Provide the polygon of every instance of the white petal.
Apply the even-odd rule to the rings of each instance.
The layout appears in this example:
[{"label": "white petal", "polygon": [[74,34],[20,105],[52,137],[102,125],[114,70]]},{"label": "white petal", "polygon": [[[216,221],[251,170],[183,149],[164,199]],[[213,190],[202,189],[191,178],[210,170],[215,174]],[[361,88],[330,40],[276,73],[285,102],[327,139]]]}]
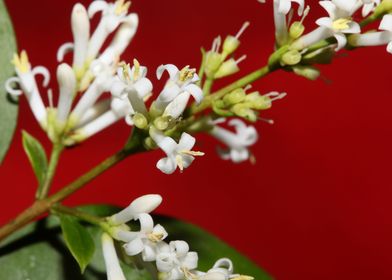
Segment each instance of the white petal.
[{"label": "white petal", "polygon": [[185,257],[189,250],[189,246],[187,242],[180,240],[176,240],[178,241],[171,241],[169,244],[170,247],[172,251],[176,253],[177,257]]},{"label": "white petal", "polygon": [[191,151],[194,146],[196,142],[196,138],[191,135],[187,133],[183,132],[180,139],[178,144],[178,148],[176,149],[180,150]]},{"label": "white petal", "polygon": [[232,274],[234,269],[233,266],[233,264],[231,260],[227,258],[222,258],[218,260],[217,260],[214,265],[213,268],[225,268],[230,273],[228,274]]},{"label": "white petal", "polygon": [[196,158],[190,155],[182,155],[183,166],[184,168],[188,168],[194,160]]},{"label": "white petal", "polygon": [[114,244],[112,239],[108,234],[104,233],[102,236],[102,246],[104,259],[107,273],[107,279],[110,280],[126,280],[121,268],[120,265],[115,249]]},{"label": "white petal", "polygon": [[57,60],[58,62],[62,62],[64,60],[64,56],[68,53],[74,50],[74,44],[70,42],[68,43],[64,43],[66,44],[61,45],[57,52]]},{"label": "white petal", "polygon": [[166,238],[168,235],[168,234],[164,227],[159,224],[157,224],[154,228],[152,232],[154,234],[161,234],[163,235],[162,240]]},{"label": "white petal", "polygon": [[361,31],[361,29],[359,24],[355,22],[351,22],[350,24],[349,22],[349,28],[341,31],[344,33],[351,34],[360,33]]},{"label": "white petal", "polygon": [[156,258],[156,263],[158,271],[163,272],[167,272],[171,271],[174,265],[172,259],[172,255],[169,253],[159,253]]},{"label": "white petal", "polygon": [[388,15],[384,15],[381,21],[379,28],[381,30],[391,31],[392,33],[392,15],[390,14],[386,14]]},{"label": "white petal", "polygon": [[141,100],[142,99],[152,92],[153,86],[150,80],[146,78],[141,78],[134,84],[134,88],[138,94],[138,96]]},{"label": "white petal", "polygon": [[170,116],[175,119],[179,118],[182,115],[186,108],[190,98],[190,93],[188,92],[182,92],[172,101],[168,104],[164,112],[165,117],[166,116]]},{"label": "white petal", "polygon": [[194,84],[190,84],[185,87],[182,89],[189,92],[194,98],[198,104],[203,100],[203,93],[202,89],[198,86]]},{"label": "white petal", "polygon": [[125,253],[130,256],[134,256],[142,252],[144,248],[144,244],[141,239],[142,238],[137,238],[126,244],[124,246]]},{"label": "white petal", "polygon": [[326,17],[321,17],[323,18],[319,18],[316,22],[317,25],[322,26],[328,28],[332,28],[332,20],[330,18]]},{"label": "white petal", "polygon": [[142,213],[138,215],[138,218],[140,223],[140,227],[141,227],[140,231],[144,233],[150,233],[153,231],[154,223],[152,218],[149,214],[143,213]]},{"label": "white petal", "polygon": [[165,157],[167,158],[163,158],[158,161],[156,167],[164,173],[166,174],[170,174],[174,173],[177,167],[177,165],[173,158]]},{"label": "white petal", "polygon": [[283,14],[287,15],[289,12],[291,8],[291,0],[278,0],[279,4],[279,6],[278,11],[282,14]]},{"label": "white petal", "polygon": [[58,66],[57,73],[57,78],[60,90],[60,96],[58,101],[57,112],[57,118],[60,122],[64,122],[67,120],[71,107],[74,94],[76,90],[76,78],[73,69],[67,64],[64,63]]},{"label": "white petal", "polygon": [[14,96],[19,96],[23,93],[22,90],[18,89],[14,89],[13,85],[16,84],[20,84],[20,78],[16,77],[12,77],[8,79],[7,80],[5,84],[6,91],[10,94]]},{"label": "white petal", "polygon": [[330,18],[333,19],[335,18],[337,7],[330,1],[319,1],[319,3],[327,12]]},{"label": "white petal", "polygon": [[79,3],[74,5],[71,18],[71,22],[74,41],[74,51],[73,66],[78,69],[82,69],[84,65],[86,60],[87,50],[90,33],[90,23],[88,15],[86,10],[84,6]]},{"label": "white petal", "polygon": [[96,0],[98,1],[93,1],[88,8],[88,14],[91,19],[97,12],[105,11],[103,10],[107,9],[109,4],[105,1],[101,0]]},{"label": "white petal", "polygon": [[159,80],[160,80],[165,70],[169,73],[169,75],[170,79],[174,79],[179,71],[179,70],[175,65],[171,64],[165,64],[167,65],[162,65],[158,67],[156,73],[158,81]]},{"label": "white petal", "polygon": [[189,270],[193,270],[193,269],[197,268],[198,262],[198,256],[196,252],[190,252],[186,254],[186,255],[182,261],[182,266],[188,268]]},{"label": "white petal", "polygon": [[346,36],[344,34],[340,33],[335,33],[334,36],[336,38],[337,42],[337,46],[335,50],[338,51],[343,48],[344,48],[347,42]]},{"label": "white petal", "polygon": [[243,149],[233,149],[230,151],[231,159],[234,163],[240,163],[245,161],[249,159],[249,151],[245,148]]},{"label": "white petal", "polygon": [[177,143],[170,137],[166,137],[165,135],[165,137],[156,142],[153,136],[153,139],[156,143],[168,156],[173,155],[177,147]]},{"label": "white petal", "polygon": [[171,82],[169,81],[165,86],[161,93],[159,95],[158,100],[161,102],[170,102],[172,101],[180,94],[181,90],[179,86],[173,82]]},{"label": "white petal", "polygon": [[46,87],[49,85],[50,79],[50,73],[46,67],[40,66],[36,66],[32,71],[33,76],[40,75],[42,75],[44,79],[43,82],[43,86]]},{"label": "white petal", "polygon": [[142,253],[142,257],[143,261],[148,262],[155,261],[156,259],[156,252],[154,247],[149,244],[145,244],[144,249]]},{"label": "white petal", "polygon": [[390,42],[387,46],[387,51],[392,54],[392,42]]}]

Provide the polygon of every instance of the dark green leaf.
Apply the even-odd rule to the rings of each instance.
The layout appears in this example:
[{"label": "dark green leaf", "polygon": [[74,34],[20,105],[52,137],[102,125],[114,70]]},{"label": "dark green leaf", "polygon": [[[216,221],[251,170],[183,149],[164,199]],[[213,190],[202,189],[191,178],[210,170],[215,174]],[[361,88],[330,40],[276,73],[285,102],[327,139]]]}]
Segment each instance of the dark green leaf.
[{"label": "dark green leaf", "polygon": [[47,158],[45,152],[44,148],[42,146],[39,141],[25,131],[23,131],[22,134],[23,147],[28,157],[37,179],[40,185],[43,183],[48,166]]},{"label": "dark green leaf", "polygon": [[[27,279],[38,280],[106,280],[106,277],[100,242],[101,230],[95,227],[87,227],[88,232],[92,235],[97,248],[91,263],[87,268],[83,276],[80,275],[80,271],[70,255],[59,237],[60,230],[57,220],[51,217],[31,225],[13,235],[4,243],[0,245],[0,280],[23,280]],[[167,230],[171,239],[180,239],[188,241],[192,249],[199,253],[199,268],[203,270],[209,269],[218,258],[227,257],[233,260],[236,272],[253,276],[258,280],[271,279],[268,275],[251,261],[223,242],[205,231],[193,225],[170,218],[164,217],[155,217],[156,221],[164,226]],[[135,266],[122,266],[128,280],[153,280],[147,269],[139,268]],[[85,211],[100,216],[108,216],[116,212],[117,208],[106,206],[89,206],[81,208]]]},{"label": "dark green leaf", "polygon": [[6,80],[13,75],[14,69],[11,63],[10,64],[13,55],[16,51],[16,43],[13,28],[6,8],[3,0],[0,0],[0,66],[1,64],[0,73],[0,110],[1,114],[0,123],[0,165],[9,148],[14,132],[16,125],[18,109],[17,103],[11,99],[7,94],[4,85]]},{"label": "dark green leaf", "polygon": [[89,233],[78,221],[71,217],[65,215],[61,215],[60,218],[61,226],[64,238],[68,248],[73,256],[79,264],[82,274],[86,267],[90,262],[94,254],[95,248],[94,241]]}]

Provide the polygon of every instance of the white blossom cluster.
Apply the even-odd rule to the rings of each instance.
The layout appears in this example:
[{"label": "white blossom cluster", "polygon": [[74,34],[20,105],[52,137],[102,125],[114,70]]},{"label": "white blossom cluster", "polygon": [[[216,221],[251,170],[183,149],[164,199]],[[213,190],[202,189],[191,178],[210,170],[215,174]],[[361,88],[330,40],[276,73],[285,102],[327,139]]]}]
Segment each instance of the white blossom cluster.
[{"label": "white blossom cluster", "polygon": [[[66,146],[74,145],[92,136],[120,120],[125,119],[126,123],[146,131],[152,141],[152,148],[158,147],[167,155],[157,162],[157,168],[167,174],[173,173],[178,167],[181,171],[189,166],[197,156],[201,156],[205,153],[192,150],[196,141],[194,137],[186,132],[172,136],[168,133],[181,123],[184,113],[189,106],[191,98],[199,105],[203,100],[204,96],[199,84],[200,79],[195,70],[187,66],[180,69],[172,64],[161,65],[156,71],[156,77],[159,81],[167,71],[168,78],[163,88],[152,102],[147,102],[153,95],[153,83],[147,76],[147,68],[134,59],[132,65],[119,60],[121,56],[135,35],[138,25],[138,14],[128,12],[130,1],[118,0],[112,4],[102,0],[96,0],[91,3],[87,9],[80,2],[73,7],[71,18],[73,42],[63,44],[58,51],[57,58],[59,62],[63,61],[69,52],[73,52],[72,63],[62,62],[57,69],[58,95],[48,88],[46,98],[37,84],[36,75],[44,76],[43,88],[47,88],[50,82],[49,70],[42,66],[32,67],[25,50],[19,55],[15,54],[13,61],[17,75],[6,82],[6,88],[9,93],[16,96],[24,94],[36,119],[54,143],[59,142]],[[240,119],[230,119],[227,126],[232,126],[235,130],[225,128],[222,119],[211,118],[208,122],[209,133],[226,145],[228,149],[218,149],[219,155],[223,158],[237,163],[253,159],[252,153],[247,149],[258,140],[257,130],[251,125],[247,125]],[[206,53],[206,77],[217,79],[236,73],[239,69],[238,64],[245,56],[236,60],[231,56],[240,44],[239,38],[250,23],[245,23],[236,36],[228,36],[221,47],[220,37],[215,40],[212,49]],[[234,113],[228,116],[237,116],[256,122],[258,114],[255,110],[271,108],[271,102],[284,96],[276,93],[261,95],[257,92],[247,95],[243,90],[240,100],[237,93],[229,94],[223,103],[232,107]],[[90,20],[100,13],[100,20],[94,31]],[[112,33],[114,33],[112,41],[107,43]],[[48,99],[48,105],[43,101]]]},{"label": "white blossom cluster", "polygon": [[[234,274],[232,262],[226,258],[219,259],[210,270],[204,272],[197,270],[198,264],[198,254],[190,249],[187,242],[180,240],[165,242],[168,236],[166,231],[160,224],[154,225],[153,219],[149,213],[158,207],[162,201],[161,195],[146,195],[136,199],[124,210],[106,219],[111,228],[102,235],[102,243],[103,253],[107,271],[107,276],[109,280],[126,280],[120,264],[114,245],[114,240],[124,243],[123,249],[127,255],[132,256],[140,255],[144,262],[155,262],[157,270],[159,273],[159,279],[166,280],[200,279],[203,280],[227,280],[231,279],[240,280],[252,280],[253,278],[249,276]],[[133,231],[126,223],[134,219],[140,223],[140,231]]]},{"label": "white blossom cluster", "polygon": [[[338,51],[346,46],[349,38],[350,45],[354,47],[365,46],[375,46],[388,44],[387,52],[392,52],[392,15],[388,14],[392,11],[392,2],[389,0],[324,0],[319,2],[322,8],[326,11],[327,15],[316,20],[317,28],[307,34],[303,35],[304,30],[303,21],[309,12],[310,7],[305,5],[305,0],[273,0],[274,10],[274,16],[276,35],[276,41],[279,46],[289,44],[291,49],[302,50],[306,50],[310,46],[326,39],[333,37],[336,39],[335,50]],[[379,26],[380,32],[371,31],[361,34],[361,28],[359,23],[355,20],[361,17],[365,18],[374,14],[383,17]],[[297,4],[297,14],[302,17],[300,21],[295,22],[291,25],[291,19],[293,15],[293,3]],[[264,0],[258,1],[264,3]],[[360,11],[359,15],[356,13]]]}]

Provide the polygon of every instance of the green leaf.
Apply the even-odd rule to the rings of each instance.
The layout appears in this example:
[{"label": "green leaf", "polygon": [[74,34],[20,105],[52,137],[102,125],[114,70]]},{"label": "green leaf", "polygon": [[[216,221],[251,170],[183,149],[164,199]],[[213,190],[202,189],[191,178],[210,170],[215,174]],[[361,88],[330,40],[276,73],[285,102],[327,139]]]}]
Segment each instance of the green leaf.
[{"label": "green leaf", "polygon": [[[27,279],[38,280],[107,280],[100,242],[102,231],[98,228],[91,225],[86,228],[93,238],[97,249],[91,262],[84,274],[80,276],[80,271],[61,240],[58,219],[51,217],[30,225],[13,235],[0,245],[0,280],[23,280]],[[199,269],[205,270],[211,267],[218,258],[227,257],[233,260],[235,271],[242,274],[251,275],[258,280],[264,280],[273,279],[251,261],[219,239],[196,226],[171,218],[155,216],[155,220],[166,228],[172,240],[179,239],[188,241],[192,250],[199,252]],[[129,266],[122,265],[126,278],[130,280],[153,280],[152,276],[148,272],[148,268],[142,268],[135,265]],[[98,216],[109,216],[120,209],[108,206],[88,206],[80,209]]]},{"label": "green leaf", "polygon": [[11,22],[3,0],[0,0],[0,66],[1,64],[0,73],[0,110],[1,114],[0,123],[0,165],[3,160],[9,148],[15,130],[18,110],[17,102],[11,99],[6,92],[4,85],[6,80],[14,74],[14,68],[11,63],[10,63],[13,55],[16,51],[16,43],[15,36]]},{"label": "green leaf", "polygon": [[39,141],[24,130],[22,133],[22,140],[24,149],[28,157],[33,169],[37,179],[40,185],[42,184],[45,178],[46,172],[48,167],[48,163],[45,151]]},{"label": "green leaf", "polygon": [[86,267],[90,262],[94,254],[95,249],[95,245],[93,240],[91,236],[88,232],[77,220],[72,217],[65,215],[60,215],[60,219],[63,236],[69,250],[78,263],[80,267],[82,273],[84,272]]}]

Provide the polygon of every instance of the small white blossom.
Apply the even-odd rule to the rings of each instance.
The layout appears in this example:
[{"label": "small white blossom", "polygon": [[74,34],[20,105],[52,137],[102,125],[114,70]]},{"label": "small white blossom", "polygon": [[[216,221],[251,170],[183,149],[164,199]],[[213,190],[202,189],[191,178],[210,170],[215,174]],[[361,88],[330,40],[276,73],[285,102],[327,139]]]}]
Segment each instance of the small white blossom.
[{"label": "small white blossom", "polygon": [[162,196],[155,194],[148,194],[150,195],[145,195],[138,198],[132,201],[129,206],[124,209],[118,213],[113,215],[109,219],[108,217],[108,222],[112,225],[120,225],[128,222],[135,219],[138,219],[139,215],[145,213],[149,213],[153,211],[160,205],[162,201]]},{"label": "small white blossom", "polygon": [[[39,66],[32,68],[28,59],[26,51],[22,51],[20,55],[15,54],[12,63],[14,64],[17,77],[8,78],[5,85],[7,92],[14,96],[18,96],[24,93],[31,109],[36,119],[42,127],[46,127],[47,123],[47,112],[39,91],[35,78],[36,75],[42,75],[44,79],[43,82],[43,86],[46,87],[48,86],[50,79],[50,75],[47,69],[43,66]],[[13,89],[14,84],[17,84],[21,89]]]},{"label": "small white blossom", "polygon": [[195,73],[195,69],[191,69],[187,66],[180,70],[174,65],[169,64],[165,65],[161,65],[157,70],[156,74],[158,79],[160,80],[165,70],[169,73],[169,78],[164,88],[154,103],[154,108],[165,115],[177,118],[182,114],[189,100],[190,96],[193,96],[197,103],[201,102],[203,98],[203,93],[199,86],[195,84],[199,79],[198,75]]},{"label": "small white blossom", "polygon": [[190,135],[184,132],[181,137],[178,144],[171,137],[165,136],[159,131],[153,128],[150,131],[150,136],[161,149],[166,153],[167,157],[160,159],[157,163],[157,168],[166,174],[173,174],[178,167],[182,172],[185,168],[189,167],[195,158],[195,156],[203,156],[204,153],[197,151],[191,151],[195,144],[196,139]]},{"label": "small white blossom", "polygon": [[242,120],[238,119],[233,119],[228,122],[228,125],[235,127],[235,132],[226,129],[220,126],[215,125],[210,132],[213,136],[225,144],[229,148],[226,150],[218,150],[221,157],[226,160],[231,160],[236,163],[239,163],[250,159],[251,155],[248,148],[256,143],[258,139],[258,134],[256,129],[252,126],[247,126]]},{"label": "small white blossom", "polygon": [[137,255],[141,253],[144,261],[152,261],[156,260],[156,255],[163,241],[168,235],[166,231],[162,226],[158,224],[154,226],[153,218],[148,214],[143,213],[138,215],[138,219],[140,223],[140,231],[138,232],[119,230],[116,234],[119,240],[126,242],[128,242],[124,245],[124,249],[127,255],[132,256]]},{"label": "small white blossom", "polygon": [[359,24],[352,20],[351,17],[357,7],[357,0],[333,0],[331,1],[319,1],[320,5],[327,11],[329,17],[325,17],[319,18],[316,22],[320,27],[296,40],[292,45],[292,48],[297,49],[303,49],[322,40],[334,36],[337,42],[336,52],[341,49],[347,44],[346,34],[351,34],[360,33],[360,28]]},{"label": "small white blossom", "polygon": [[108,234],[104,233],[103,234],[101,240],[105,265],[107,273],[107,279],[110,280],[126,280],[126,279],[122,270],[120,266],[119,260],[115,249],[113,239]]},{"label": "small white blossom", "polygon": [[172,241],[169,245],[165,244],[161,247],[159,252],[156,258],[156,263],[158,271],[167,273],[166,274],[165,280],[178,280],[183,279],[186,274],[193,270],[197,268],[198,256],[196,252],[189,251],[189,245],[184,241]]}]

